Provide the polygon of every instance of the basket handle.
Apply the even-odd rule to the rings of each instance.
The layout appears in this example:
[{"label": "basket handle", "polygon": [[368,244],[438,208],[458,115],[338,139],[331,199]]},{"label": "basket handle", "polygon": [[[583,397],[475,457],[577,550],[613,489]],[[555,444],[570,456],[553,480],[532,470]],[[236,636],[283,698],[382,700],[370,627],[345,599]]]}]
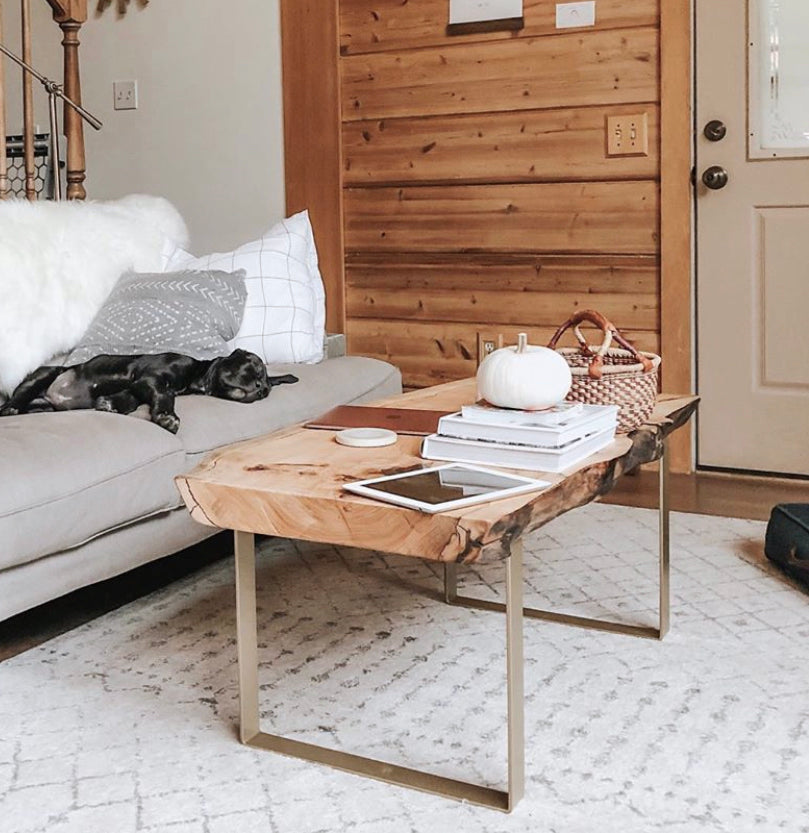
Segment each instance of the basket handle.
[{"label": "basket handle", "polygon": [[[594,310],[583,310],[576,313],[560,326],[549,342],[548,347],[554,350],[564,332],[572,326],[582,354],[588,356],[593,356],[588,369],[588,373],[591,378],[601,379],[603,371],[603,358],[609,349],[613,339],[637,361],[643,366],[645,372],[650,372],[653,366],[649,358],[640,354],[635,347],[626,341],[615,326],[602,314]],[[585,321],[590,322],[602,330],[605,336],[600,347],[594,352],[587,342],[579,326]]]}]

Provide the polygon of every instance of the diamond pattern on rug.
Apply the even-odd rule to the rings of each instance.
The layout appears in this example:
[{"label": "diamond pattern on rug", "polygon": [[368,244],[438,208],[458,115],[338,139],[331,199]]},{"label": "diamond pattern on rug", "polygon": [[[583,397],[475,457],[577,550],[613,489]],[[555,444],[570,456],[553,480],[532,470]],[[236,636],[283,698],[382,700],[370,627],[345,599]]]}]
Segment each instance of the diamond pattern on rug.
[{"label": "diamond pattern on rug", "polygon": [[[513,831],[587,832],[809,831],[809,736],[809,605],[805,596],[762,561],[763,523],[679,514],[672,516],[672,633],[661,643],[529,620],[525,621],[527,794],[511,817],[239,746],[238,741],[233,571],[228,559],[0,665],[0,816],[3,832],[31,833],[276,831],[280,833],[377,833]],[[357,550],[271,539],[261,542],[258,575],[263,729],[500,788],[505,778],[504,617],[442,604],[440,565]],[[652,625],[656,616],[657,528],[654,511],[593,505],[561,517],[526,541],[526,603]],[[492,598],[502,595],[503,566],[461,569],[461,592]]]}]

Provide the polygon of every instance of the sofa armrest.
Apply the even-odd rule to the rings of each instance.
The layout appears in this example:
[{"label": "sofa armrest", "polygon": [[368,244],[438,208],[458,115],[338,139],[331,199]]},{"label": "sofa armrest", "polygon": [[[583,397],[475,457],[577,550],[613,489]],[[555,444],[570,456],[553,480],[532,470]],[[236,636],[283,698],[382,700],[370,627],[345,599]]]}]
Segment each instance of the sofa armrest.
[{"label": "sofa armrest", "polygon": [[329,359],[341,357],[346,355],[346,339],[344,334],[326,334],[324,342],[324,350],[325,358]]}]

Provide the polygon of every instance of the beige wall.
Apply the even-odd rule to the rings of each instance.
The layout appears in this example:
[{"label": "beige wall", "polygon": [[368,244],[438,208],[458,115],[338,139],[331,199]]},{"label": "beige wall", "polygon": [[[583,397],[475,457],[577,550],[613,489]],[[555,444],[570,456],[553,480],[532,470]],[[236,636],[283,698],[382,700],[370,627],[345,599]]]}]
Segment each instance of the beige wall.
[{"label": "beige wall", "polygon": [[[89,198],[108,199],[132,192],[161,194],[176,204],[189,224],[195,253],[228,248],[253,238],[284,215],[284,189],[279,0],[240,0],[226,4],[212,0],[153,0],[144,10],[133,2],[127,15],[119,20],[112,9],[89,20],[83,29],[81,55],[84,105],[105,123],[101,134],[87,128],[88,173],[87,188]],[[59,78],[60,30],[50,19],[47,3],[38,1],[34,5],[36,63]],[[139,108],[134,111],[114,111],[112,104],[113,80],[138,80]],[[15,42],[18,25],[18,3],[3,3],[8,42]],[[11,102],[8,127],[20,120]],[[40,102],[37,119],[43,126],[47,119]]]}]

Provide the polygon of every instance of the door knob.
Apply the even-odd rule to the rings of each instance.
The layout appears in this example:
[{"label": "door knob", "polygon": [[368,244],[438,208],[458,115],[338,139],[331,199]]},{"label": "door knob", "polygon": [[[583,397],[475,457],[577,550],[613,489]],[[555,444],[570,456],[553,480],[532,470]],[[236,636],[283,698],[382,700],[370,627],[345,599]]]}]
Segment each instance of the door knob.
[{"label": "door knob", "polygon": [[721,141],[727,134],[727,127],[721,120],[710,120],[705,126],[704,131],[704,135],[709,141],[716,142]]},{"label": "door knob", "polygon": [[705,170],[702,176],[702,180],[705,186],[712,190],[719,190],[725,187],[728,183],[729,179],[728,173],[722,166],[712,166]]}]

